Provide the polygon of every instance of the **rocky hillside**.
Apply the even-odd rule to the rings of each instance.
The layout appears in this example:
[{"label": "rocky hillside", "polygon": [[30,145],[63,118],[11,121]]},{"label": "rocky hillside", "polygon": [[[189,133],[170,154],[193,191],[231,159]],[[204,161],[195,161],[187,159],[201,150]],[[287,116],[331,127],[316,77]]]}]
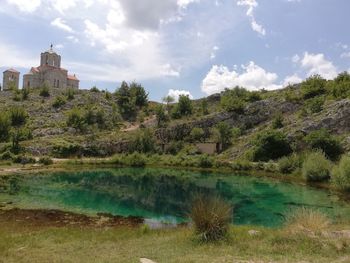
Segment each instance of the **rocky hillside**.
[{"label": "rocky hillside", "polygon": [[[163,104],[155,103],[150,103],[146,106],[139,108],[133,121],[123,119],[119,102],[115,95],[107,92],[101,92],[97,90],[80,90],[69,96],[66,91],[50,89],[48,96],[43,96],[40,89],[30,91],[26,99],[21,98],[21,92],[5,91],[0,92],[0,112],[10,111],[14,107],[23,107],[28,113],[29,118],[25,127],[31,131],[31,137],[21,142],[22,147],[27,154],[37,156],[48,155],[56,157],[89,156],[108,156],[118,153],[128,152],[135,136],[141,128],[149,128],[154,136],[154,143],[158,145],[169,144],[178,141],[191,144],[191,134],[194,128],[202,130],[200,142],[212,142],[216,141],[214,129],[220,123],[224,123],[240,132],[232,139],[232,143],[222,155],[231,158],[241,157],[250,149],[255,138],[261,132],[276,129],[284,133],[291,144],[298,148],[303,147],[302,138],[311,132],[324,128],[338,138],[345,150],[350,150],[350,100],[345,96],[333,96],[334,90],[329,87],[329,83],[325,82],[328,86],[318,94],[307,97],[304,85],[308,80],[304,84],[292,86],[282,90],[269,92],[245,93],[238,90],[228,93],[216,94],[206,98],[192,102],[192,112],[181,117],[172,117],[171,113],[178,105],[173,103],[162,106],[169,115],[168,120],[162,125],[157,125],[157,107]],[[80,126],[68,124],[68,120],[74,111],[83,110],[85,118],[90,117],[96,121],[91,122],[84,120],[84,130]],[[232,99],[235,106],[243,101],[239,109],[227,109],[223,101],[225,96]],[[3,152],[10,148],[11,141],[0,143],[0,151]],[[277,118],[281,124],[278,128],[272,128]],[[203,102],[210,111],[203,113]]]}]

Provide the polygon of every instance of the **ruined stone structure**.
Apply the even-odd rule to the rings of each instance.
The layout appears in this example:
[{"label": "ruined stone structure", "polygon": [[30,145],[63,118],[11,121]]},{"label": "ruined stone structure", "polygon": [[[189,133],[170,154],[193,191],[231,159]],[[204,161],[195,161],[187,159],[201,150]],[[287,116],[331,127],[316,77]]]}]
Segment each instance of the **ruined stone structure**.
[{"label": "ruined stone structure", "polygon": [[[42,87],[44,84],[49,86],[52,88],[56,88],[63,89],[68,88],[79,89],[79,80],[75,75],[68,75],[68,71],[61,67],[61,56],[56,53],[53,49],[51,44],[51,48],[47,51],[41,54],[40,66],[36,67],[32,67],[28,74],[23,75],[23,88],[35,88]],[[19,83],[19,79],[20,73],[13,69],[9,69],[4,72],[3,81],[3,90],[9,89],[13,87],[18,89]]]},{"label": "ruined stone structure", "polygon": [[2,89],[5,90],[14,89],[18,89],[19,85],[19,80],[20,74],[21,73],[16,70],[11,68],[3,72],[3,80]]}]

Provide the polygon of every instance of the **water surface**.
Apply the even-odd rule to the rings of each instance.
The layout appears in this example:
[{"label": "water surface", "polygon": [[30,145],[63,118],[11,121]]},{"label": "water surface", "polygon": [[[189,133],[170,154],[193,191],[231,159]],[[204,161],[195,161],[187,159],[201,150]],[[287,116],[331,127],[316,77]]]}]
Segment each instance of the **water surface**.
[{"label": "water surface", "polygon": [[286,214],[291,210],[303,206],[319,209],[334,218],[350,218],[350,206],[328,192],[303,186],[250,176],[241,176],[237,174],[228,175],[167,169],[137,168],[114,169],[76,172],[63,172],[48,174],[12,176],[0,178],[0,202],[13,202],[14,206],[29,208],[59,209],[87,214],[106,213],[125,216],[140,216],[155,221],[174,223],[186,221],[193,198],[199,194],[209,195],[219,195],[229,202],[234,206],[233,218],[235,224],[247,224],[269,226],[278,226],[282,224]]}]

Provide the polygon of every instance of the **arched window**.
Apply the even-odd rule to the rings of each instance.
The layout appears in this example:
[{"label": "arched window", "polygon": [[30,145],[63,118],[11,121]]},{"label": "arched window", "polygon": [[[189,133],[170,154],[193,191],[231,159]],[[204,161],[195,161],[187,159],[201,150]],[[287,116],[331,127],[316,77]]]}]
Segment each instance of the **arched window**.
[{"label": "arched window", "polygon": [[47,54],[46,57],[46,65],[48,65],[48,60],[49,62],[48,56]]},{"label": "arched window", "polygon": [[30,88],[30,81],[27,82],[27,87]]}]

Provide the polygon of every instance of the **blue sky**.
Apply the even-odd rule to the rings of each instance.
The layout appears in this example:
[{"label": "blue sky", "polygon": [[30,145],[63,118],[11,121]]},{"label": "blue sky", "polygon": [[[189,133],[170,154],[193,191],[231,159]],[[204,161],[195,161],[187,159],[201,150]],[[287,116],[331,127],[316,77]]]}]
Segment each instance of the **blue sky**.
[{"label": "blue sky", "polygon": [[40,53],[48,49],[52,42],[57,52],[62,55],[62,66],[78,76],[81,81],[81,88],[90,88],[95,85],[101,89],[115,90],[122,80],[141,82],[150,93],[150,99],[159,100],[166,95],[190,94],[193,98],[198,98],[222,91],[224,88],[239,85],[252,90],[281,88],[289,83],[295,83],[313,74],[319,74],[328,79],[332,79],[340,72],[350,69],[350,49],[349,18],[350,1],[345,0],[150,0],[0,0],[0,70],[13,67],[24,73],[28,72],[31,66],[38,66]]}]

